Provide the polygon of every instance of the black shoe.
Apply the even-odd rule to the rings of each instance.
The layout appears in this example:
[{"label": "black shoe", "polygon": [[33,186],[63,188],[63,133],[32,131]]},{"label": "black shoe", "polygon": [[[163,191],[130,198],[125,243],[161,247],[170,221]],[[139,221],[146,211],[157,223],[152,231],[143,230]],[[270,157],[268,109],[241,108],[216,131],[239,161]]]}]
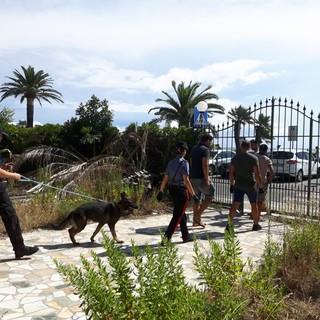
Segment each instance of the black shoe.
[{"label": "black shoe", "polygon": [[258,231],[262,229],[262,226],[258,223],[259,224],[254,224],[252,228],[252,231]]},{"label": "black shoe", "polygon": [[191,236],[187,237],[189,238],[183,239],[183,243],[192,242],[193,242],[193,238]]},{"label": "black shoe", "polygon": [[16,251],[15,254],[16,259],[22,258],[24,256],[28,256],[33,254],[37,252],[40,249],[36,246],[32,247],[28,246],[25,246],[21,249]]}]

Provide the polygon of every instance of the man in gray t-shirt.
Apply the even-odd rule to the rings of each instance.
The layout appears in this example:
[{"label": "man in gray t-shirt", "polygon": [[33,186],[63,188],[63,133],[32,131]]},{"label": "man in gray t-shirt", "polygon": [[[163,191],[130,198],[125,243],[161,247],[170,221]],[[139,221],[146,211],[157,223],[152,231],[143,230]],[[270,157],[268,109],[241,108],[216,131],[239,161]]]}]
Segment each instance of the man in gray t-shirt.
[{"label": "man in gray t-shirt", "polygon": [[268,148],[269,147],[265,144],[258,145],[260,144],[254,139],[250,141],[250,146],[251,148],[255,153],[259,161],[259,166],[261,174],[264,193],[259,194],[258,197],[258,215],[260,220],[261,213],[262,211],[266,211],[266,207],[267,207],[266,203],[267,195],[268,185],[272,183],[274,176],[274,172],[272,160],[266,155]]}]

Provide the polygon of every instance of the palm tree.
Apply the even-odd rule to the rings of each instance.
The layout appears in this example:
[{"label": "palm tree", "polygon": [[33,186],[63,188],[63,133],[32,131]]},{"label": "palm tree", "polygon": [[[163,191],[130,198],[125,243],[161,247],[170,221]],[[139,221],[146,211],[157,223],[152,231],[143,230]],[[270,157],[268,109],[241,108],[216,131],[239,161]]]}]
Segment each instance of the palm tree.
[{"label": "palm tree", "polygon": [[252,123],[253,121],[251,115],[251,113],[249,109],[245,108],[240,105],[239,107],[236,107],[232,109],[228,112],[228,116],[234,123],[234,135],[236,147],[236,152],[239,153],[240,151],[240,139],[241,125],[243,125],[246,123]]},{"label": "palm tree", "polygon": [[15,69],[13,73],[15,75],[12,77],[7,77],[13,82],[6,82],[0,87],[0,91],[2,94],[0,101],[1,101],[8,97],[12,96],[16,97],[21,96],[20,103],[22,103],[26,98],[27,104],[27,127],[33,127],[34,115],[34,100],[36,99],[42,107],[41,100],[42,99],[50,103],[51,103],[49,99],[52,99],[59,102],[63,102],[61,98],[62,97],[61,93],[51,88],[52,86],[53,80],[50,78],[48,73],[46,73],[42,70],[35,72],[33,67],[29,66],[28,68],[21,66],[23,74]]},{"label": "palm tree", "polygon": [[192,80],[187,87],[183,81],[177,86],[175,81],[172,81],[172,85],[177,96],[177,99],[173,97],[166,92],[162,91],[162,92],[167,98],[163,99],[159,98],[154,101],[159,102],[165,102],[168,106],[155,107],[150,109],[148,113],[152,111],[156,110],[155,115],[159,117],[154,119],[150,123],[158,123],[164,121],[168,125],[173,121],[177,122],[179,127],[184,126],[188,127],[193,126],[193,111],[195,106],[201,101],[206,101],[208,105],[208,117],[212,117],[214,113],[218,113],[223,114],[225,108],[220,105],[212,103],[208,103],[208,100],[214,99],[218,100],[218,96],[216,94],[208,92],[213,86],[210,85],[198,94],[196,92],[202,84],[200,83],[196,83],[192,84]]},{"label": "palm tree", "polygon": [[254,119],[255,127],[255,131],[256,141],[259,143],[261,143],[262,139],[267,140],[265,141],[270,141],[271,137],[271,123],[270,125],[271,120],[270,116],[267,116],[261,113],[260,113],[258,117],[258,119]]}]

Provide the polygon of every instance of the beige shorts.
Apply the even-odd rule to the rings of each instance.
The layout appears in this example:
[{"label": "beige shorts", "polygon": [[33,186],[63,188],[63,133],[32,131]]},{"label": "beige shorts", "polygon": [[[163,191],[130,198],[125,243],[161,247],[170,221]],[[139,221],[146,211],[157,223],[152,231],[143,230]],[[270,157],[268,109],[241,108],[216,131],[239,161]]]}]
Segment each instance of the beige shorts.
[{"label": "beige shorts", "polygon": [[258,196],[257,201],[260,202],[266,202],[267,196],[268,187],[268,183],[266,181],[263,185],[264,193],[259,194],[258,192]]}]

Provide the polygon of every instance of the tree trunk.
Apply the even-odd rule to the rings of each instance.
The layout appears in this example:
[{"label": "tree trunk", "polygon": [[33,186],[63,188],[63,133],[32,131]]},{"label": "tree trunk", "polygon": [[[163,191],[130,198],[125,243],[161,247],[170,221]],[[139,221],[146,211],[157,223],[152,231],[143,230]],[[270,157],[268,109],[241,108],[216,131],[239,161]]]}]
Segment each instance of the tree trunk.
[{"label": "tree trunk", "polygon": [[34,99],[29,97],[27,97],[27,128],[31,128],[33,127],[34,115]]},{"label": "tree trunk", "polygon": [[256,131],[256,137],[255,137],[257,142],[260,144],[261,142],[261,127],[259,126],[257,126],[255,127]]}]

